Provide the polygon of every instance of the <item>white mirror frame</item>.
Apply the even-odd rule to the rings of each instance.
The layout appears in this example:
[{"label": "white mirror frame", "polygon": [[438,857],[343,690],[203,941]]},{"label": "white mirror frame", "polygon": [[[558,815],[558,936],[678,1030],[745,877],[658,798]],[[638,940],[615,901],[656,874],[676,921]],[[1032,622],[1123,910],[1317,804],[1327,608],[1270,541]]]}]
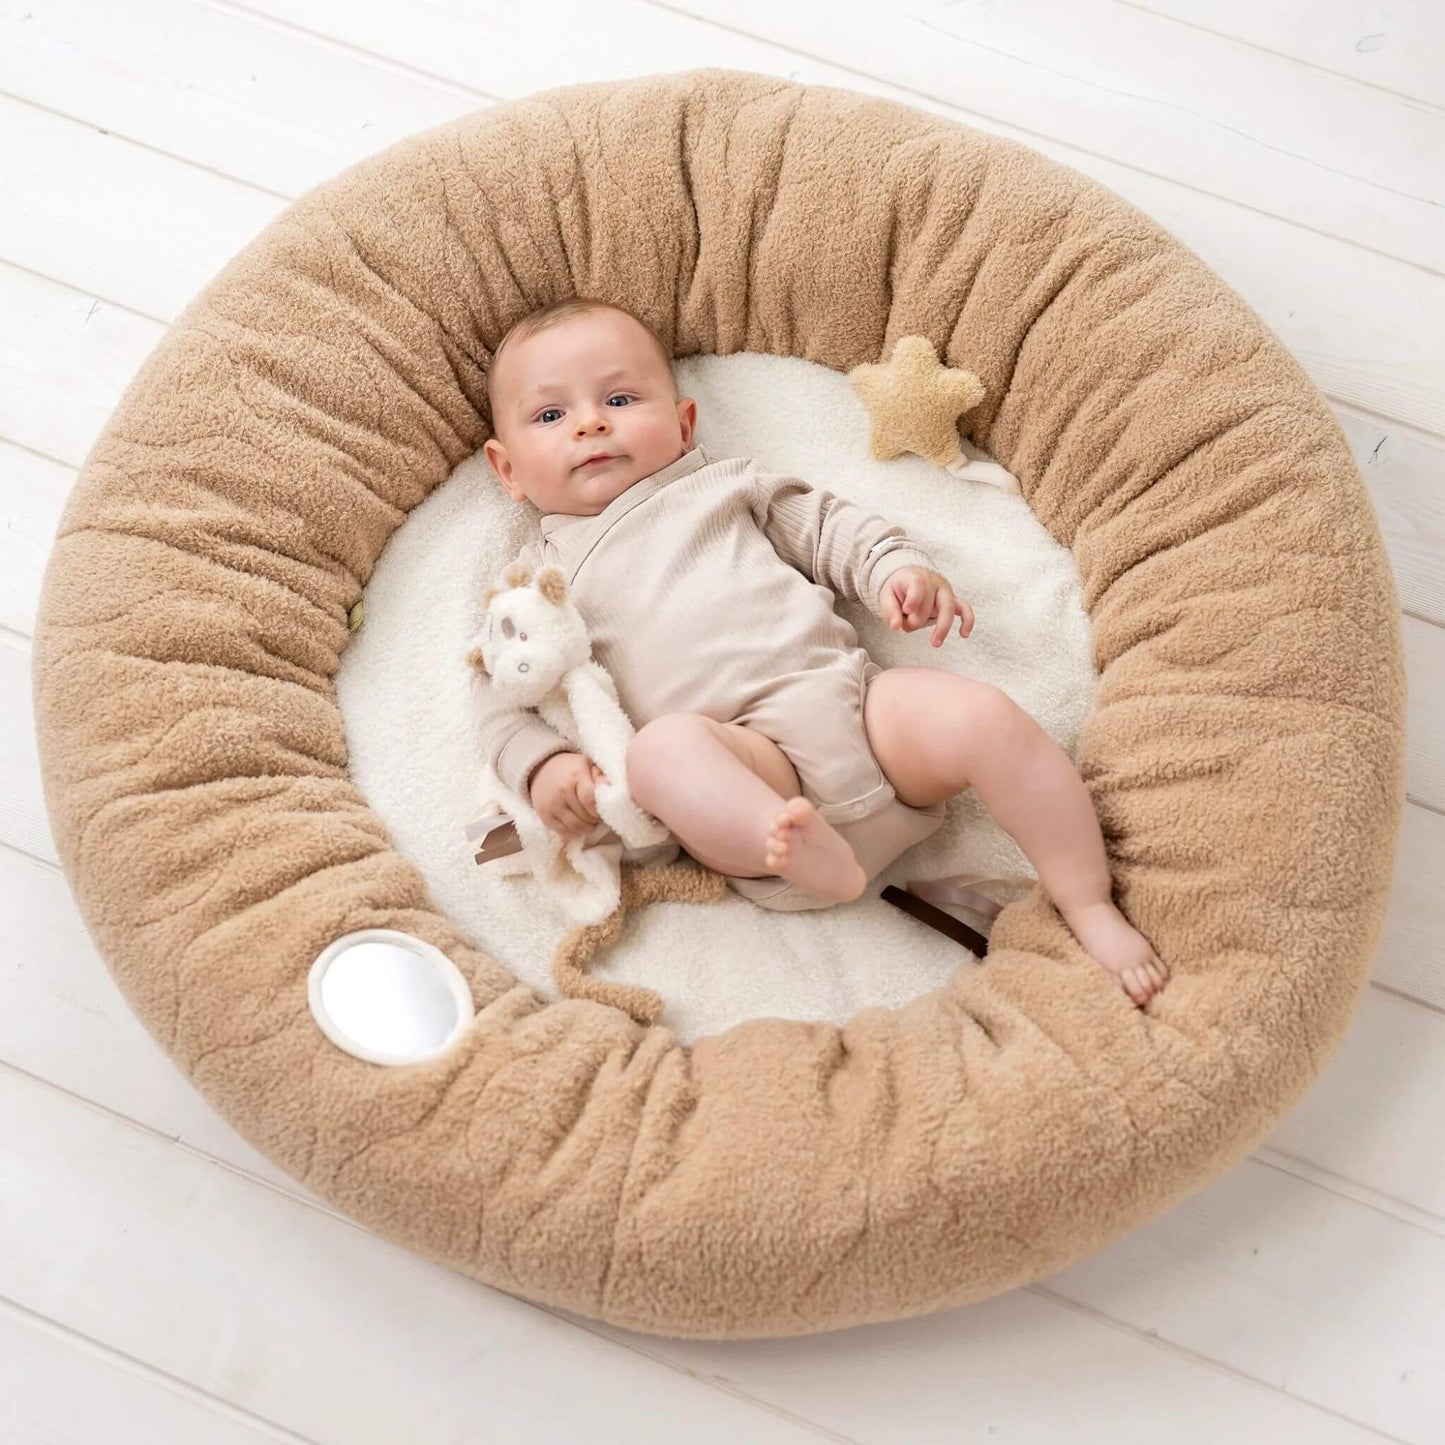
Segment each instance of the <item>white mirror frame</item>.
[{"label": "white mirror frame", "polygon": [[[456,965],[436,947],[411,935],[393,929],[371,928],[347,934],[332,941],[315,960],[308,974],[308,1000],[313,1017],[327,1038],[345,1052],[364,1061],[382,1065],[399,1066],[429,1061],[437,1057],[455,1044],[476,1013],[468,984]],[[322,996],[323,979],[332,963],[354,945],[369,942],[390,943],[420,956],[432,965],[456,1002],[457,1021],[448,1036],[432,1050],[422,1054],[398,1055],[373,1048],[342,1030],[326,1011]]]}]

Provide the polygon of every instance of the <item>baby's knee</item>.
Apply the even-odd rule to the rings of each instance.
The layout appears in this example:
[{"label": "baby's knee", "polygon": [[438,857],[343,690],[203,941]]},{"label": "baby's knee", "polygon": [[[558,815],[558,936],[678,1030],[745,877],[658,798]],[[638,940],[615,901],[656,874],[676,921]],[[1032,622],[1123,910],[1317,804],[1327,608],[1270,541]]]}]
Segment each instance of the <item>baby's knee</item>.
[{"label": "baby's knee", "polygon": [[975,726],[989,734],[996,741],[1007,741],[1015,738],[1026,729],[1031,720],[1025,710],[1004,691],[993,685],[970,679],[972,690],[969,705],[969,712]]},{"label": "baby's knee", "polygon": [[1033,756],[1041,730],[1027,712],[1005,692],[988,684],[976,683],[965,715],[960,718],[959,737],[962,752],[966,758],[966,773],[975,787],[980,776],[1026,761]]},{"label": "baby's knee", "polygon": [[708,726],[708,720],[699,714],[675,713],[657,717],[636,730],[628,745],[626,756],[629,786],[634,795],[651,790],[668,777],[676,775],[676,769],[696,747],[699,734]]}]

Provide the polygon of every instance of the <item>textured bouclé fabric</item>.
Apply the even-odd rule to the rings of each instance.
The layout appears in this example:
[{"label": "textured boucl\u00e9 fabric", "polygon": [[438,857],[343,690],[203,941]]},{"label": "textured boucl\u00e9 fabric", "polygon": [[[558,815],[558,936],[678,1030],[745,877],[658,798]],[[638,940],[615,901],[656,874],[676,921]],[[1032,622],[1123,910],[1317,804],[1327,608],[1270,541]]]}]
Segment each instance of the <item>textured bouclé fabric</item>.
[{"label": "textured boucl\u00e9 fabric", "polygon": [[[559,88],[462,118],[372,157],[298,200],[223,269],[146,360],[89,456],[62,518],[40,600],[33,681],[45,794],[61,858],[93,937],[137,1015],[216,1109],[304,1185],[371,1228],[498,1288],[643,1331],[704,1338],[793,1334],[942,1310],[1051,1274],[1170,1207],[1251,1151],[1332,1057],[1366,981],[1384,912],[1403,797],[1403,673],[1398,604],[1374,515],[1340,427],[1303,370],[1244,302],[1183,245],[1111,191],[1023,146],[887,100],[749,73],[711,69]],[[753,351],[793,355],[845,372],[917,333],[987,387],[965,433],[1015,474],[1036,517],[1076,556],[1100,680],[1077,756],[1108,842],[1118,903],[1170,964],[1171,980],[1143,1012],[1081,950],[1039,889],[999,916],[987,958],[900,1009],[865,1008],[844,1025],[759,1018],[689,1044],[593,1000],[546,1001],[475,947],[441,914],[352,781],[334,683],[350,611],[394,529],[489,435],[483,381],[493,346],[526,311],[576,293],[625,303],[657,328],[675,355]],[[307,1011],[307,969],[332,938],[364,927],[396,927],[442,948],[468,977],[478,1016],[458,1048],[425,1066],[378,1068],[335,1049]]]}]

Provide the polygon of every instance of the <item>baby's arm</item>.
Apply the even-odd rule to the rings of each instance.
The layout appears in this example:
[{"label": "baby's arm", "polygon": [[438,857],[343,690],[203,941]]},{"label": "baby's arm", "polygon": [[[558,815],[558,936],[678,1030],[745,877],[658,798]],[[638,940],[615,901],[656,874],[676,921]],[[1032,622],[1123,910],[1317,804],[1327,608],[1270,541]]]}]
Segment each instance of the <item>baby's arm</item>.
[{"label": "baby's arm", "polygon": [[847,600],[865,603],[876,615],[882,617],[878,597],[888,576],[906,565],[938,571],[929,553],[895,524],[825,490],[815,488],[795,477],[759,471],[755,477],[753,513],[780,557],[815,582],[822,582]]},{"label": "baby's arm", "polygon": [[[523,798],[530,798],[530,785],[539,766],[555,753],[576,751],[575,745],[544,722],[535,709],[523,708],[499,698],[490,676],[478,668],[472,668],[472,700],[475,734],[481,755],[488,761],[504,785]],[[535,576],[542,564],[535,548],[530,543],[518,553],[517,560],[527,563]]]},{"label": "baby's arm", "polygon": [[482,756],[488,760],[502,782],[516,794],[529,799],[531,779],[541,764],[556,753],[577,751],[575,745],[550,727],[533,711],[498,702],[493,695],[490,679],[478,672],[473,683],[477,734]]}]

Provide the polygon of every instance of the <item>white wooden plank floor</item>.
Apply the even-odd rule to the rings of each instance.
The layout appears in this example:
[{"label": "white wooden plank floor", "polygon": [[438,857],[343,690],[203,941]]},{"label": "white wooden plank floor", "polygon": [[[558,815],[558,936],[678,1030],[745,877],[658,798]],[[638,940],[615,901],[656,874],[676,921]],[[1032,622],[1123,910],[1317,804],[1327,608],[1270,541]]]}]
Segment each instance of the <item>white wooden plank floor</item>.
[{"label": "white wooden plank floor", "polygon": [[[918,0],[777,5],[767,0],[556,0],[547,8],[503,0],[0,0],[0,931],[0,1442],[307,1441],[341,1445],[566,1439],[923,1442],[965,1439],[1145,1441],[1445,1439],[1445,643],[1445,8],[1429,0]],[[295,195],[411,131],[546,86],[706,65],[749,69],[887,95],[1021,141],[1097,179],[1161,221],[1249,301],[1328,395],[1368,482],[1399,583],[1410,680],[1407,810],[1388,925],[1356,1023],[1319,1082],[1264,1146],[1229,1175],[1113,1248],[1041,1283],[953,1313],[799,1340],[693,1344],[631,1334],[497,1293],[413,1256],[337,1214],[252,1150],[192,1090],[129,1012],[85,933],[59,869],[43,808],[30,715],[30,652],[41,574],[68,487],[126,382],[189,298]]]}]

